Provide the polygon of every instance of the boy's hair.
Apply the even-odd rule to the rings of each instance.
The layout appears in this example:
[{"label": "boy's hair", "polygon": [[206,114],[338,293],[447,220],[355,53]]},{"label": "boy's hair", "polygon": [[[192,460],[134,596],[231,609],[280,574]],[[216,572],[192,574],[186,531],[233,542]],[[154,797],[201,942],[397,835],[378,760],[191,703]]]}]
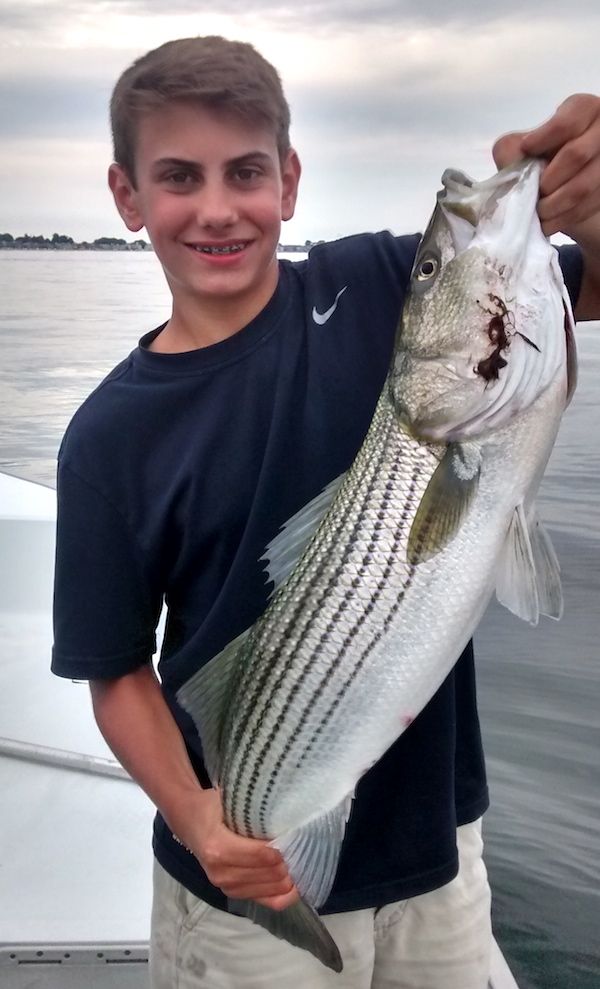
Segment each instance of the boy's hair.
[{"label": "boy's hair", "polygon": [[139,120],[146,112],[174,101],[194,101],[211,108],[228,111],[250,122],[268,127],[274,134],[282,163],[290,147],[289,132],[290,112],[277,71],[251,44],[229,40],[219,36],[205,36],[170,41],[140,57],[118,79],[112,94],[110,109],[115,161],[126,171],[131,181],[135,184],[135,146]]}]

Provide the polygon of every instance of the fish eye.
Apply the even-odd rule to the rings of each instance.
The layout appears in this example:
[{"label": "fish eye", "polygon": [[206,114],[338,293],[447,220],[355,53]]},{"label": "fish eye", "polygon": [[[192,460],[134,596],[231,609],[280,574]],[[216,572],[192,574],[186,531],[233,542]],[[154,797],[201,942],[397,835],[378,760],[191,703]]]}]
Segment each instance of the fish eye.
[{"label": "fish eye", "polygon": [[420,282],[430,281],[437,273],[439,268],[439,262],[437,258],[431,254],[426,254],[420,261],[417,266],[415,273],[416,278]]}]

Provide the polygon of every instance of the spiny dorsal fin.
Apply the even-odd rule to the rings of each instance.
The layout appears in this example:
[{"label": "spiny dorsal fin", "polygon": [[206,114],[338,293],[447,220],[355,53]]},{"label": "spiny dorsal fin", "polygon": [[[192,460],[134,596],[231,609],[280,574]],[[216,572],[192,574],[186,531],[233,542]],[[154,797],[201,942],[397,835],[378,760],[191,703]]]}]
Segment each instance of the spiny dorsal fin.
[{"label": "spiny dorsal fin", "polygon": [[408,561],[414,566],[431,558],[446,547],[457,534],[466,513],[477,490],[480,474],[481,456],[476,444],[450,444],[430,480],[415,516],[408,541]]},{"label": "spiny dorsal fin", "polygon": [[323,518],[329,509],[346,475],[344,473],[328,484],[322,492],[287,521],[276,536],[269,544],[261,560],[267,561],[266,571],[268,576],[268,581],[273,581],[275,586],[270,596],[275,593],[287,578],[302,555]]}]

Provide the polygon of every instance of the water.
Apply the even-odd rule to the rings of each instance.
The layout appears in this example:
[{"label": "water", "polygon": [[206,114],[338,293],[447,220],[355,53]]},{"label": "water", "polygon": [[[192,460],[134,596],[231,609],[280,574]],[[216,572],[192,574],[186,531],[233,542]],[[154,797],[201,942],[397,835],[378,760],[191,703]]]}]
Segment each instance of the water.
[{"label": "water", "polygon": [[[600,637],[600,513],[597,496],[600,485],[600,323],[579,326],[580,385],[565,419],[539,497],[541,513],[550,529],[562,565],[566,612],[560,624],[544,619],[537,629],[531,629],[497,606],[492,606],[477,633],[480,703],[493,805],[485,819],[487,858],[494,894],[495,932],[523,989],[597,989],[600,985],[600,759],[600,665],[598,661]],[[154,254],[0,251],[2,365],[0,369],[0,470],[53,485],[57,445],[73,412],[109,369],[133,348],[141,334],[169,317],[169,296]]]}]

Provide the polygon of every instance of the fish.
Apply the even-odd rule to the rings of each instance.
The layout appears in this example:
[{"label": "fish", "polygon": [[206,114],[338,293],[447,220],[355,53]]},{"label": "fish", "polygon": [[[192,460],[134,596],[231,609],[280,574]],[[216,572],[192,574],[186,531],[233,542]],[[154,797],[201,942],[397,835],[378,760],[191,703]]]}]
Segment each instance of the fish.
[{"label": "fish", "polygon": [[317,913],[332,888],[356,785],[428,703],[466,647],[494,591],[507,608],[534,625],[542,613],[558,619],[563,609],[559,565],[551,541],[537,515],[534,499],[563,414],[577,384],[573,313],[554,249],[542,232],[536,211],[542,164],[527,158],[479,183],[458,170],[446,169],[431,218],[418,247],[387,378],[366,437],[351,467],[284,526],[265,551],[266,570],[275,587],[262,617],[180,687],[176,697],[197,725],[210,780],[221,792],[225,825],[238,834],[264,839],[280,850],[301,899],[281,912],[248,900],[231,902],[228,907],[312,954],[334,971],[342,971],[341,954]]}]

